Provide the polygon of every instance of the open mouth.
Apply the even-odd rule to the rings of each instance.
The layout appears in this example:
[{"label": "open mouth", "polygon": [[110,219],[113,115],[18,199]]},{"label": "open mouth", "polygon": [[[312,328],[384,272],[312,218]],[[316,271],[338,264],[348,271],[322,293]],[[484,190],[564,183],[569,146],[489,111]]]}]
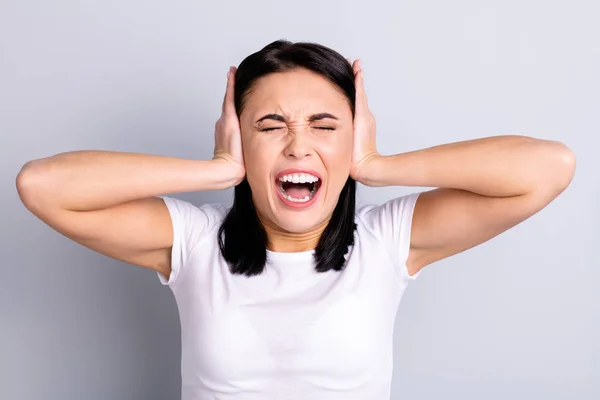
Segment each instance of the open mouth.
[{"label": "open mouth", "polygon": [[297,203],[305,203],[311,200],[320,188],[321,184],[321,180],[316,176],[306,173],[294,173],[283,175],[277,178],[276,185],[281,194],[286,200]]}]

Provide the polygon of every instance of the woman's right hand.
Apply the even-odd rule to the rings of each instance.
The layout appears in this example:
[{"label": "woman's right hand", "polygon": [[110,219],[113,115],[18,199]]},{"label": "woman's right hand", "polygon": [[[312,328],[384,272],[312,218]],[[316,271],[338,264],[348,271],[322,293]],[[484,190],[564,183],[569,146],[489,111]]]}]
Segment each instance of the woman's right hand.
[{"label": "woman's right hand", "polygon": [[222,107],[222,113],[215,125],[215,143],[213,160],[223,162],[234,181],[234,186],[240,183],[245,177],[245,167],[242,148],[241,134],[241,130],[235,107],[234,96],[234,89],[236,68],[231,66],[227,76],[227,85]]}]

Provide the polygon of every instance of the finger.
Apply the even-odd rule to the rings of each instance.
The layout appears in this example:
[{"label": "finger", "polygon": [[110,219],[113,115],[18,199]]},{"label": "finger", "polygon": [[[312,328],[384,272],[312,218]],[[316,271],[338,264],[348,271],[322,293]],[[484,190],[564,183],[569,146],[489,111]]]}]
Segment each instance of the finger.
[{"label": "finger", "polygon": [[357,112],[364,112],[368,111],[368,101],[366,93],[364,87],[363,71],[358,59],[355,68],[356,71],[355,76],[356,98],[356,105],[355,105]]},{"label": "finger", "polygon": [[360,59],[358,59],[353,62],[352,66],[355,77],[356,75],[356,74],[360,71],[361,67]]},{"label": "finger", "polygon": [[223,103],[222,110],[223,114],[230,114],[235,115],[236,112],[235,107],[234,98],[235,80],[235,76],[236,68],[231,66],[227,75],[227,81],[226,90]]}]

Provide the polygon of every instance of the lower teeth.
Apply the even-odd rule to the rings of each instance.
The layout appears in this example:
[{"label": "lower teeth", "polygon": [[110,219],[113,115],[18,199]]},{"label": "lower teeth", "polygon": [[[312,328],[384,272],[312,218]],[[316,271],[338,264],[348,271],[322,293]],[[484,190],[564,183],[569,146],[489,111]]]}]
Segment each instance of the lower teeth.
[{"label": "lower teeth", "polygon": [[316,191],[316,185],[313,189],[308,196],[303,197],[305,198],[300,199],[294,198],[286,194],[285,190],[283,189],[281,185],[277,185],[284,198],[285,198],[290,201],[295,202],[301,203],[309,201],[314,195]]},{"label": "lower teeth", "polygon": [[310,200],[311,198],[311,196],[306,196],[305,198],[301,199],[297,199],[285,194],[283,196],[288,200],[290,201],[302,203],[302,202],[306,202]]}]

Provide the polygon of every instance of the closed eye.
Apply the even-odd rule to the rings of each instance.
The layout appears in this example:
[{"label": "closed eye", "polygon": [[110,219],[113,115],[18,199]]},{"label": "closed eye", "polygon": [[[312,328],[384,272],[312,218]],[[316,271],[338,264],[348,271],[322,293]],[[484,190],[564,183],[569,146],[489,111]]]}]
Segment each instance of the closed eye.
[{"label": "closed eye", "polygon": [[[283,129],[283,127],[270,127],[268,128],[262,128],[258,130],[261,132],[265,132],[274,131],[279,129]],[[332,131],[336,129],[333,127],[315,127],[315,129],[330,131]]]}]

